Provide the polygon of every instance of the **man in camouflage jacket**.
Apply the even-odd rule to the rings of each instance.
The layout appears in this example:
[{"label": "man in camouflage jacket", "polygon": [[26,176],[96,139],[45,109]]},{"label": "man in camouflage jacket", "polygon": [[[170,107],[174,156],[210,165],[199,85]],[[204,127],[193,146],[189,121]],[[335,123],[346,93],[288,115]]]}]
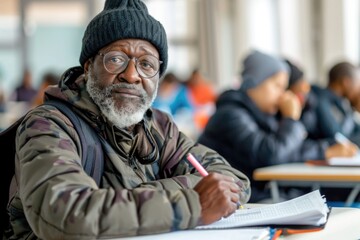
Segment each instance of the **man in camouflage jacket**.
[{"label": "man in camouflage jacket", "polygon": [[[12,239],[90,239],[152,234],[192,228],[201,224],[208,224],[230,215],[236,210],[238,202],[246,203],[249,198],[249,180],[240,172],[234,169],[216,152],[194,142],[180,132],[170,117],[164,113],[150,107],[155,97],[159,79],[166,69],[167,59],[166,35],[162,25],[149,15],[145,5],[139,0],[107,0],[103,11],[91,21],[85,32],[80,60],[82,67],[71,68],[63,74],[60,84],[47,89],[46,98],[63,100],[72,105],[74,111],[83,116],[90,125],[99,132],[106,141],[104,145],[104,172],[99,186],[85,172],[81,164],[81,146],[79,137],[70,120],[54,107],[46,105],[35,108],[27,115],[18,130],[16,141],[16,172],[15,177],[17,190],[9,205],[9,210],[13,234]],[[186,159],[186,153],[193,153],[210,174],[203,178]]]}]

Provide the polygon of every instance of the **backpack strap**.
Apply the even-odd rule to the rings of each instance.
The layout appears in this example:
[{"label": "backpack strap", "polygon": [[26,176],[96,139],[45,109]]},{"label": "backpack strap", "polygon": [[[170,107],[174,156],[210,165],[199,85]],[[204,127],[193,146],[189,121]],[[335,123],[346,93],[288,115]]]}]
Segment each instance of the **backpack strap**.
[{"label": "backpack strap", "polygon": [[2,154],[1,159],[1,167],[3,170],[1,171],[2,177],[3,175],[0,185],[0,190],[3,195],[0,199],[0,238],[2,238],[4,231],[7,227],[9,223],[9,216],[7,213],[7,206],[9,199],[9,195],[11,182],[13,177],[15,173],[15,140],[17,128],[19,127],[25,116],[23,116],[10,126],[1,132],[0,133],[0,145],[2,150],[1,153]]},{"label": "backpack strap", "polygon": [[94,179],[98,186],[100,185],[102,174],[103,173],[104,157],[103,150],[101,142],[101,136],[80,116],[72,110],[70,105],[64,101],[58,100],[48,100],[42,105],[50,105],[55,107],[65,115],[73,123],[74,127],[78,134],[80,139],[82,150],[82,164],[84,169],[86,173]]}]

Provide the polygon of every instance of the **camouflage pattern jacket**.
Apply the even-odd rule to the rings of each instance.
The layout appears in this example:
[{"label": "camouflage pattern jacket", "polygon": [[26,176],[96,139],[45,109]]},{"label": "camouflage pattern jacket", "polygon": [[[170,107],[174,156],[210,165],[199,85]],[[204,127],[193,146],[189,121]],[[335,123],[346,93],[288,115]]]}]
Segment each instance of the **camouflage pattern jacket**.
[{"label": "camouflage pattern jacket", "polygon": [[81,145],[77,134],[71,122],[60,112],[51,106],[41,106],[31,110],[19,128],[16,141],[16,171],[15,178],[17,186],[17,192],[10,202],[9,207],[11,222],[14,233],[12,239],[86,239],[107,238],[159,233],[183,229],[194,228],[199,222],[201,210],[198,194],[192,189],[201,178],[194,168],[185,160],[185,156],[189,151],[199,159],[209,172],[217,172],[234,177],[242,187],[241,202],[247,202],[249,198],[249,180],[240,172],[231,167],[219,154],[201,145],[195,143],[180,132],[169,116],[155,109],[149,109],[144,116],[144,120],[135,126],[133,133],[118,129],[106,121],[87,93],[82,68],[71,68],[64,74],[59,86],[48,88],[45,98],[59,98],[72,104],[77,112],[83,115],[91,125],[99,130],[108,143],[104,149],[105,156],[104,171],[100,186],[97,186],[93,179],[86,174],[81,165]]}]

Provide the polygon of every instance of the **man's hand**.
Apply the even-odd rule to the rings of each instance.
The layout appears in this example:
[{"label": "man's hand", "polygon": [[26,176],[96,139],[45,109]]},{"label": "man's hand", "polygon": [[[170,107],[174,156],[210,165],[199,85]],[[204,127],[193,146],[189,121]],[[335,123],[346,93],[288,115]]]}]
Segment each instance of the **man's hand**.
[{"label": "man's hand", "polygon": [[237,208],[237,204],[236,204],[239,200],[240,188],[234,181],[232,177],[227,176],[216,173],[211,173],[205,177],[195,186],[194,190],[199,194],[200,198],[200,203],[202,208],[201,217],[201,224],[204,225],[212,223],[222,218],[230,215],[235,212]]}]

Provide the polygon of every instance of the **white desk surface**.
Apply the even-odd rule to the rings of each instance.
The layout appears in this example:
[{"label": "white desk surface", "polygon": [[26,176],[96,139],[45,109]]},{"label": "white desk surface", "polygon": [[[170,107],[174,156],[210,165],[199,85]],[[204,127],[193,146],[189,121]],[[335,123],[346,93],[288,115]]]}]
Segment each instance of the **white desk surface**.
[{"label": "white desk surface", "polygon": [[[330,215],[327,223],[325,229],[317,232],[306,233],[289,235],[290,236],[282,236],[278,239],[291,240],[356,240],[360,239],[360,209],[352,208],[333,208]],[[118,240],[197,240],[201,239],[212,240],[247,240],[239,234],[241,229],[226,229],[224,230],[192,230],[169,233],[153,235],[124,238],[118,238]]]},{"label": "white desk surface", "polygon": [[327,223],[324,230],[316,232],[297,234],[295,234],[283,237],[283,236],[279,239],[294,240],[360,240],[360,209],[354,208],[333,208],[330,215]]},{"label": "white desk surface", "polygon": [[335,180],[339,182],[343,181],[360,182],[360,167],[345,167],[323,166],[319,166],[302,163],[290,163],[288,164],[284,164],[261,168],[256,169],[253,176],[255,180],[262,180],[266,181],[271,180],[275,180],[308,181],[333,181]]}]

